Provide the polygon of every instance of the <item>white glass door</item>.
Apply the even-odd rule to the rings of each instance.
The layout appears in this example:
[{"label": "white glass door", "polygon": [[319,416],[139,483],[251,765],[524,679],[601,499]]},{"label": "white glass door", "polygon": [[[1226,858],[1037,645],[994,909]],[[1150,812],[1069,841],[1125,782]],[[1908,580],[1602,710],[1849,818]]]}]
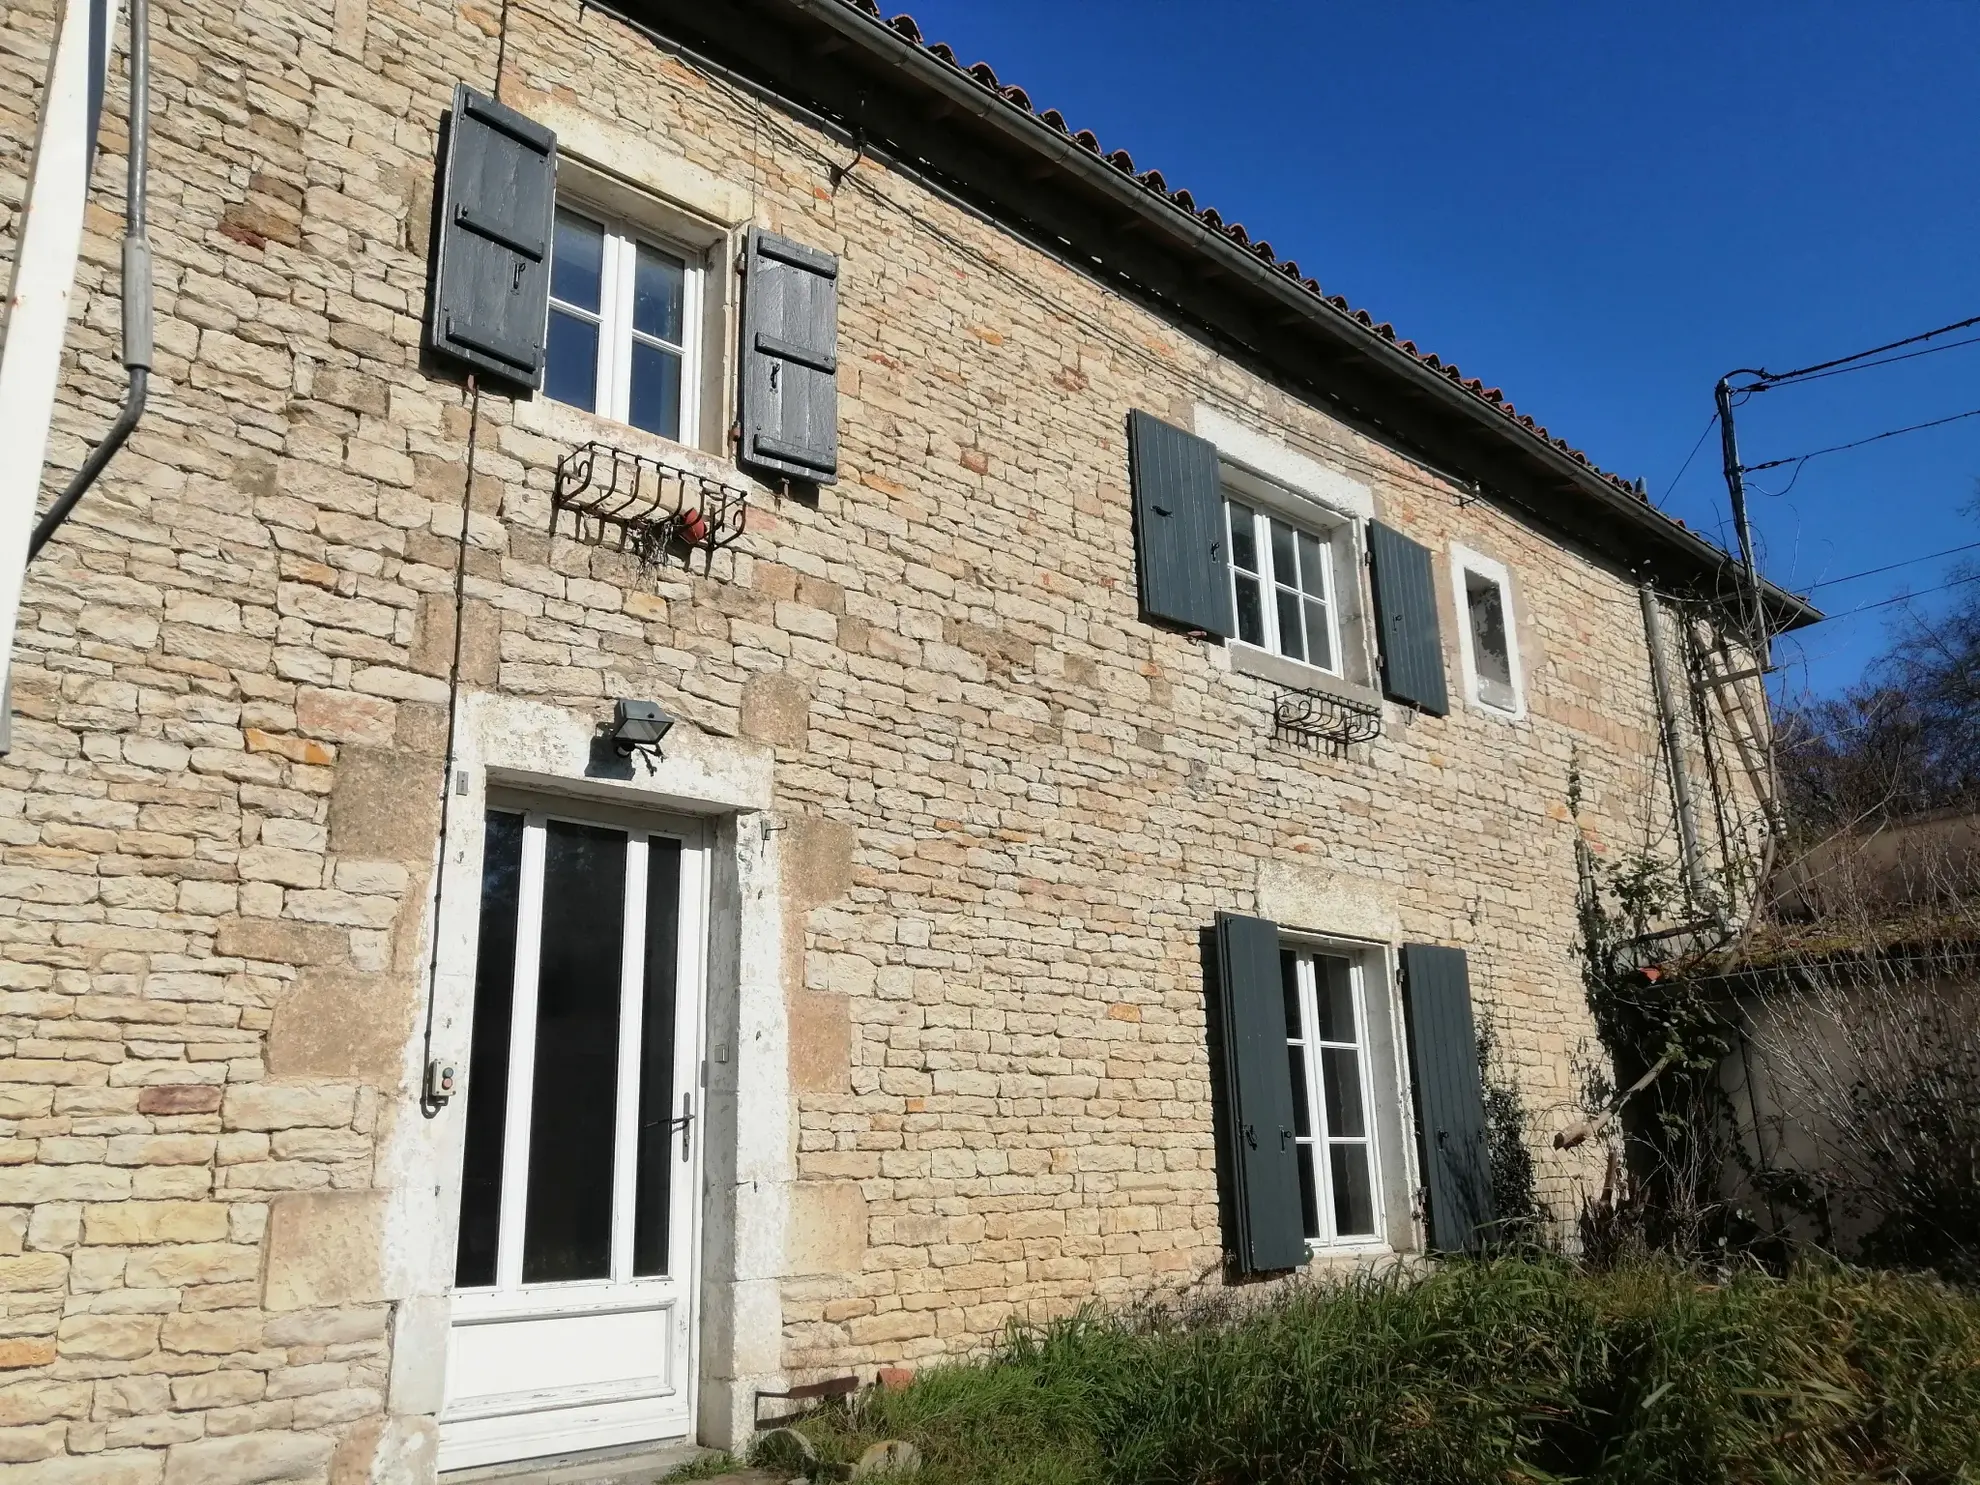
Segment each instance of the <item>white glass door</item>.
[{"label": "white glass door", "polygon": [[453,1312],[439,1463],[447,1469],[684,1434],[690,1429],[699,1143],[699,1075],[706,868],[698,832],[530,806],[492,804],[486,822],[471,1048],[464,1085],[465,1132]]}]

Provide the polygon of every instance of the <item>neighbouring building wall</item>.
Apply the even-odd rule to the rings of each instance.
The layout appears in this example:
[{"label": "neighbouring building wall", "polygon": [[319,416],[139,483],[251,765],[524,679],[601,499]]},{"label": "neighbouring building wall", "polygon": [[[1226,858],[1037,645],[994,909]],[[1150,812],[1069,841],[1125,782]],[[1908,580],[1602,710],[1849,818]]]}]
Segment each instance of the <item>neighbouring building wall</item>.
[{"label": "neighbouring building wall", "polygon": [[[0,1449],[26,1480],[211,1481],[428,1469],[445,1327],[458,1111],[418,1111],[453,647],[453,580],[472,413],[463,388],[420,364],[436,135],[457,79],[490,88],[559,133],[562,151],[697,219],[714,237],[704,453],[722,468],[734,339],[733,249],[752,222],[840,256],[840,482],[808,502],[756,487],[748,536],[707,574],[664,573],[551,529],[555,459],[585,438],[639,439],[572,409],[481,396],[470,498],[458,740],[469,789],[452,804],[435,1049],[462,1058],[478,814],[491,776],[576,781],[613,696],[654,697],[681,718],[661,772],[626,786],[711,817],[730,940],[711,949],[710,1044],[734,1035],[727,1129],[709,1155],[705,1434],[724,1439],[771,1378],[949,1355],[1080,1304],[1217,1278],[1221,1233],[1199,931],[1226,909],[1321,933],[1464,947],[1476,1002],[1518,1072],[1548,1201],[1567,1214],[1585,1168],[1546,1145],[1579,1112],[1575,1060],[1597,1056],[1573,955],[1576,828],[1611,850],[1639,846],[1665,807],[1641,618],[1630,582],[1276,388],[1138,305],[871,161],[831,188],[840,147],[577,6],[159,0],[153,8],[159,367],[145,424],[31,575],[14,671],[14,751],[0,762],[0,1292]],[[1227,651],[1138,620],[1125,429],[1134,408],[1187,428],[1225,420],[1362,488],[1375,514],[1435,552],[1453,706],[1443,719],[1388,706],[1384,735],[1337,758],[1272,740],[1273,683],[1233,669]],[[122,99],[118,64],[54,454],[71,468],[111,406]],[[1511,576],[1526,707],[1511,721],[1464,702],[1447,560],[1458,543]],[[0,240],[14,228],[50,5],[28,0],[4,20]],[[1569,769],[1583,777],[1583,818],[1568,816]]]}]

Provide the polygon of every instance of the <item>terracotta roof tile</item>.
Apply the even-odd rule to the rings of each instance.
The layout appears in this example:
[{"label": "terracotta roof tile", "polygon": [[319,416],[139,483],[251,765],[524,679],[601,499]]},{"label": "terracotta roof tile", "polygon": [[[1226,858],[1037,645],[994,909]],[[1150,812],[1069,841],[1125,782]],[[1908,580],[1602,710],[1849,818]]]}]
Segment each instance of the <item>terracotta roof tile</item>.
[{"label": "terracotta roof tile", "polygon": [[[1199,207],[1188,189],[1170,190],[1162,172],[1151,169],[1136,176],[1133,159],[1124,148],[1107,152],[1090,129],[1074,132],[1057,109],[1035,110],[1029,94],[1021,87],[1001,83],[993,69],[982,61],[965,68],[946,43],[925,43],[915,18],[905,13],[884,19],[875,0],[840,0],[841,4],[870,17],[972,79],[1010,105],[1078,143],[1213,230],[1222,232],[1265,262],[1274,264],[1276,256],[1268,241],[1252,242],[1242,224],[1225,224],[1215,207]],[[1411,339],[1398,341],[1394,327],[1386,322],[1377,324],[1366,310],[1352,308],[1343,296],[1324,294],[1318,281],[1300,276],[1297,265],[1289,260],[1277,266],[1321,302],[1343,314],[1433,370],[1438,370],[1518,425],[1595,472],[1617,488],[1643,499],[1642,489],[1617,474],[1599,469],[1587,456],[1516,410],[1500,388],[1486,388],[1477,378],[1464,379],[1455,365],[1442,362],[1435,353],[1422,352]]]}]

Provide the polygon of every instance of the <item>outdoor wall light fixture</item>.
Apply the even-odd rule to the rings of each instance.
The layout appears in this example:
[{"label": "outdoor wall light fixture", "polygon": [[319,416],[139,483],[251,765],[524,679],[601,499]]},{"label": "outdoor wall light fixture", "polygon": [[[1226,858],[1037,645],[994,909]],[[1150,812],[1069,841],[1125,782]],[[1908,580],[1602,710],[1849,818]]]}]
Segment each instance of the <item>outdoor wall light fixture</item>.
[{"label": "outdoor wall light fixture", "polygon": [[615,701],[613,721],[608,733],[617,754],[629,758],[636,750],[657,756],[660,742],[674,725],[675,720],[664,712],[657,703],[648,700],[620,699]]}]

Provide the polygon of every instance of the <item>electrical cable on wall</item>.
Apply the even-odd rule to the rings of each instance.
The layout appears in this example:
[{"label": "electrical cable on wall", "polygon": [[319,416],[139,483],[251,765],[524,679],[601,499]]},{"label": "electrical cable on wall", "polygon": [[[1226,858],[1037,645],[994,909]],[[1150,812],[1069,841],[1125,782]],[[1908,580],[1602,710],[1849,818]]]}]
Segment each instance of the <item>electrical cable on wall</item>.
[{"label": "electrical cable on wall", "polygon": [[[437,999],[437,979],[440,950],[440,912],[447,869],[457,741],[457,723],[465,593],[465,571],[478,440],[480,388],[477,374],[469,373],[467,384],[471,402],[453,593],[453,635],[448,680],[448,710],[443,772],[441,776],[439,851],[429,912],[430,952],[426,991],[422,1060],[421,1113],[429,1119],[436,1116],[445,1102],[434,1077],[433,1038]],[[445,1091],[451,1093],[451,1078]]]}]

